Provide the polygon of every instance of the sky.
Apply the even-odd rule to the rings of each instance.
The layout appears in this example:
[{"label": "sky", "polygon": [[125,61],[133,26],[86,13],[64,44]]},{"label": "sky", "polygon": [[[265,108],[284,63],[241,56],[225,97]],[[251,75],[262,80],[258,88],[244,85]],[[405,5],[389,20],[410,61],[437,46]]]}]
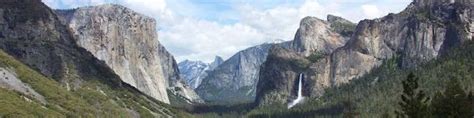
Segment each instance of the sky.
[{"label": "sky", "polygon": [[210,63],[216,56],[220,56],[226,59],[238,52],[242,50],[256,45],[283,40],[287,41],[292,40],[299,26],[299,21],[306,16],[313,16],[325,20],[328,14],[340,16],[356,23],[364,19],[372,19],[381,17],[391,13],[397,13],[403,10],[412,0],[43,0],[44,3],[54,9],[68,9],[85,6],[99,5],[109,3],[122,5],[142,14],[155,18],[158,22],[157,26],[159,39],[160,43],[163,45],[174,55],[178,62],[185,60],[198,60]]}]

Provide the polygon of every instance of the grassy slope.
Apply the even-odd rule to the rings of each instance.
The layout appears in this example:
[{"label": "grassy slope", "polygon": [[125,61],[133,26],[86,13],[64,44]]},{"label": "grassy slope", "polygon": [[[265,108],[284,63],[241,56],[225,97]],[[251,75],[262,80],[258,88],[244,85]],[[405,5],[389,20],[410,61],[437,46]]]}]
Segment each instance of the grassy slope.
[{"label": "grassy slope", "polygon": [[466,90],[474,90],[474,43],[470,42],[458,48],[453,50],[448,54],[439,59],[431,61],[415,69],[409,70],[403,70],[397,67],[397,59],[392,59],[385,62],[382,66],[365,76],[355,80],[348,84],[335,88],[328,89],[325,95],[318,99],[311,99],[306,101],[305,104],[298,106],[290,110],[287,110],[285,105],[276,105],[255,109],[247,115],[251,117],[258,116],[269,116],[273,117],[277,116],[282,117],[289,116],[293,117],[302,116],[341,116],[348,108],[344,103],[350,102],[354,103],[355,111],[362,117],[371,117],[394,116],[394,110],[398,108],[397,102],[399,101],[401,92],[402,91],[401,82],[410,72],[414,72],[420,79],[420,85],[422,89],[426,91],[429,95],[433,95],[436,91],[443,90],[445,85],[450,78],[460,78],[461,82]]},{"label": "grassy slope", "polygon": [[130,91],[124,88],[112,88],[99,82],[96,80],[83,81],[85,84],[79,88],[69,91],[54,80],[47,78],[18,61],[4,52],[0,50],[0,67],[12,68],[17,74],[20,80],[30,85],[32,88],[45,97],[48,103],[43,105],[38,102],[25,102],[26,100],[22,97],[28,97],[17,92],[4,89],[0,89],[0,95],[2,99],[0,99],[0,116],[28,117],[31,116],[54,117],[76,116],[87,117],[131,117],[131,114],[127,113],[127,109],[132,109],[138,112],[143,117],[152,117],[152,111],[162,115],[181,116],[185,116],[189,115],[156,101],[152,101],[145,96]]},{"label": "grassy slope", "polygon": [[[68,111],[73,111],[77,113],[85,113],[82,115],[88,116],[92,116],[92,110],[85,107],[89,105],[83,100],[79,99],[79,97],[75,96],[69,92],[68,92],[62,87],[60,87],[58,83],[50,79],[48,79],[42,75],[29,68],[4,52],[2,51],[0,54],[0,62],[3,67],[9,68],[13,68],[17,74],[19,79],[24,82],[28,84],[39,93],[45,97],[48,102],[45,106],[46,108],[57,112],[63,114],[68,114]],[[37,109],[14,109],[17,110],[22,111],[27,114],[33,114]],[[20,94],[11,94],[11,91],[2,91],[2,93],[7,95],[13,96],[9,98],[19,98]],[[7,115],[11,113],[15,113],[18,111],[5,112],[7,111],[0,111],[3,115]],[[14,100],[9,104],[20,104],[20,100]],[[2,107],[5,104],[1,104]],[[26,115],[24,114],[18,114],[21,115]]]},{"label": "grassy slope", "polygon": [[42,108],[42,105],[35,102],[28,102],[21,94],[14,91],[9,90],[1,88],[0,89],[0,97],[1,95],[0,104],[0,116],[11,117],[32,117],[36,116],[55,117],[64,117],[64,116],[57,112],[49,109],[46,109]]}]

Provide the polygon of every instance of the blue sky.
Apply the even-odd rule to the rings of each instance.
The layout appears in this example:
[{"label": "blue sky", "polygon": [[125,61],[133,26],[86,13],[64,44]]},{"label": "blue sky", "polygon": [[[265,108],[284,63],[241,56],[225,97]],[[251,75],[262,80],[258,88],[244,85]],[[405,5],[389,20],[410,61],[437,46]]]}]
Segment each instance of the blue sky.
[{"label": "blue sky", "polygon": [[153,17],[158,20],[158,33],[160,42],[180,61],[187,59],[192,60],[201,60],[209,63],[217,55],[227,58],[239,51],[252,46],[277,40],[292,40],[299,24],[300,19],[309,16],[314,16],[323,19],[329,14],[337,15],[348,19],[354,22],[364,19],[371,19],[381,17],[389,13],[397,13],[404,9],[412,0],[43,0],[47,5],[55,9],[67,9],[85,6],[98,5],[106,3],[120,4],[140,13]]}]

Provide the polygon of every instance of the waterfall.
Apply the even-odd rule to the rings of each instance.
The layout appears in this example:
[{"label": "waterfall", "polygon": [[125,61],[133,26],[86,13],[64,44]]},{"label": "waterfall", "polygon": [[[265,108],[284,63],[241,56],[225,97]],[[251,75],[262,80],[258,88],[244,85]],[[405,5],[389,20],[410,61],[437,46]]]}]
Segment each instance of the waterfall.
[{"label": "waterfall", "polygon": [[302,89],[303,84],[302,81],[304,76],[303,73],[300,73],[299,78],[298,89],[297,98],[294,100],[289,104],[288,105],[288,109],[292,108],[293,107],[297,104],[301,102],[303,100]]},{"label": "waterfall", "polygon": [[202,77],[198,76],[195,81],[193,86],[193,90],[194,89],[198,88],[201,82],[201,78]]}]

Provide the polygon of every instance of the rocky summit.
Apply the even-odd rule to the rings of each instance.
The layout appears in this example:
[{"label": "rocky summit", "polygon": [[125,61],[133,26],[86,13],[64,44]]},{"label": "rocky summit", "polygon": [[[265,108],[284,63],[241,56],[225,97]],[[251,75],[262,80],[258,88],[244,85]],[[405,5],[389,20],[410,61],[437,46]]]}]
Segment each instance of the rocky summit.
[{"label": "rocky summit", "polygon": [[208,74],[208,72],[213,70],[218,66],[224,62],[224,61],[221,57],[217,56],[216,56],[213,62],[208,64],[201,61],[193,61],[187,60],[183,61],[178,64],[180,72],[181,72],[181,76],[185,79],[189,86],[190,86],[194,89],[196,89],[201,83],[203,78],[205,78]]},{"label": "rocky summit", "polygon": [[202,79],[200,86],[196,88],[196,92],[206,101],[219,104],[229,104],[242,103],[252,101],[255,95],[257,80],[258,82],[258,74],[260,69],[260,65],[265,61],[270,47],[276,44],[263,44],[257,46],[246,49],[237,53],[208,73],[208,75]]},{"label": "rocky summit", "polygon": [[296,51],[306,56],[308,56],[314,53],[329,54],[337,48],[343,46],[345,43],[343,36],[338,33],[333,31],[331,27],[331,24],[326,21],[313,17],[306,17],[301,20],[300,27],[295,34],[295,38],[292,42],[291,48]]}]

